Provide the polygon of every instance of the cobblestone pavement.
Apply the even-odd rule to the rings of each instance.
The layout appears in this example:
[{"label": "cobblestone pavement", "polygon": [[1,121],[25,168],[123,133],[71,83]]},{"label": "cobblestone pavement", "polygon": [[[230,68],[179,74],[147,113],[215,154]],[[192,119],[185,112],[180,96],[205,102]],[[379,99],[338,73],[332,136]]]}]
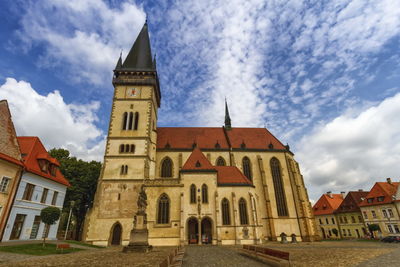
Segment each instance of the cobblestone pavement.
[{"label": "cobblestone pavement", "polygon": [[400,248],[389,253],[381,255],[375,258],[362,262],[358,265],[355,267],[371,267],[382,266],[391,267],[400,266]]},{"label": "cobblestone pavement", "polygon": [[247,266],[249,267],[266,266],[264,263],[257,261],[247,257],[240,255],[236,250],[235,252],[234,247],[204,245],[206,246],[185,246],[185,255],[183,259],[183,267],[215,266],[228,266],[232,267],[236,266],[240,267]]}]

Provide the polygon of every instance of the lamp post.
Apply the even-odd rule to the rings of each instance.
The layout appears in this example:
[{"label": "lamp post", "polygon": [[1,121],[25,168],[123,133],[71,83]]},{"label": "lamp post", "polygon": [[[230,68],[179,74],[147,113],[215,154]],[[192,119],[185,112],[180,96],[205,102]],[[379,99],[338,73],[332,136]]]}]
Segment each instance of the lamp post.
[{"label": "lamp post", "polygon": [[69,227],[72,214],[72,209],[75,203],[74,201],[70,201],[70,208],[68,220],[66,229],[64,239],[65,241],[66,239]]}]

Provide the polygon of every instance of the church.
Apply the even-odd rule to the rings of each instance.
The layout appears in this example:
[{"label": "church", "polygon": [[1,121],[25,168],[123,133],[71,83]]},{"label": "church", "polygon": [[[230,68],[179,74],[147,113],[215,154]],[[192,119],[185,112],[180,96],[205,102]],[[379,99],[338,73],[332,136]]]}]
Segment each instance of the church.
[{"label": "church", "polygon": [[284,145],[265,128],[232,128],[228,107],[225,102],[225,122],[223,127],[157,127],[158,111],[161,104],[161,92],[155,60],[152,56],[147,22],[143,27],[124,61],[120,57],[115,68],[113,78],[114,94],[103,165],[93,205],[88,212],[85,223],[83,237],[85,241],[102,246],[128,244],[133,224],[133,218],[137,208],[138,194],[143,184],[147,195],[147,223],[150,245],[161,246],[196,244],[232,245],[237,244],[257,244],[281,240],[282,235],[295,237],[297,241],[312,241],[318,238],[311,206],[299,167],[288,145]]}]

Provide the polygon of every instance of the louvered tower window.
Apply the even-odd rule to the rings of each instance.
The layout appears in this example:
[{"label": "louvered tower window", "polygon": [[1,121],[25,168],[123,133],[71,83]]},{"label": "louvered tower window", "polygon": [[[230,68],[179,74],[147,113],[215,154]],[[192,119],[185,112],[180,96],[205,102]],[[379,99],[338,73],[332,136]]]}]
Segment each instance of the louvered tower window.
[{"label": "louvered tower window", "polygon": [[282,178],[280,164],[278,159],[274,158],[272,158],[270,162],[271,172],[273,180],[275,195],[276,202],[277,206],[278,216],[288,216],[288,213],[286,201]]}]

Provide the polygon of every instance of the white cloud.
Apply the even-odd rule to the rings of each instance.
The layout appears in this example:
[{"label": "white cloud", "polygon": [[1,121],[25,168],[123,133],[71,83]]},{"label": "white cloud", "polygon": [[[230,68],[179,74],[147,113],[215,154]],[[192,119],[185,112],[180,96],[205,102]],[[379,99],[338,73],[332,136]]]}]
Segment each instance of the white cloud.
[{"label": "white cloud", "polygon": [[315,129],[313,133],[302,138],[301,142],[296,147],[296,157],[302,167],[304,176],[308,185],[311,198],[318,199],[319,195],[327,191],[341,191],[356,190],[360,187],[368,191],[375,181],[383,181],[388,177],[400,179],[400,93],[394,96],[387,98],[377,105],[370,106],[359,112],[354,109]]},{"label": "white cloud", "polygon": [[[38,136],[46,147],[47,149],[63,147],[69,150],[71,154],[82,159],[102,161],[105,145],[105,139],[101,130],[96,127],[95,123],[97,119],[96,113],[100,107],[98,102],[93,102],[86,104],[66,104],[59,91],[55,91],[45,96],[38,94],[31,86],[31,84],[24,81],[18,81],[12,78],[7,78],[5,83],[0,86],[0,99],[6,99],[10,107],[12,117],[18,136]],[[91,147],[91,143],[97,143]]]},{"label": "white cloud", "polygon": [[69,74],[69,78],[75,81],[99,85],[108,84],[112,76],[112,72],[122,48],[126,55],[145,20],[145,13],[141,7],[130,1],[121,4],[117,7],[111,7],[103,1],[93,0],[54,1],[47,0],[43,1],[33,1],[24,5],[25,9],[20,23],[22,27],[17,34],[28,47],[39,45],[44,45],[44,53],[40,55],[40,65],[44,67],[60,66]]}]

